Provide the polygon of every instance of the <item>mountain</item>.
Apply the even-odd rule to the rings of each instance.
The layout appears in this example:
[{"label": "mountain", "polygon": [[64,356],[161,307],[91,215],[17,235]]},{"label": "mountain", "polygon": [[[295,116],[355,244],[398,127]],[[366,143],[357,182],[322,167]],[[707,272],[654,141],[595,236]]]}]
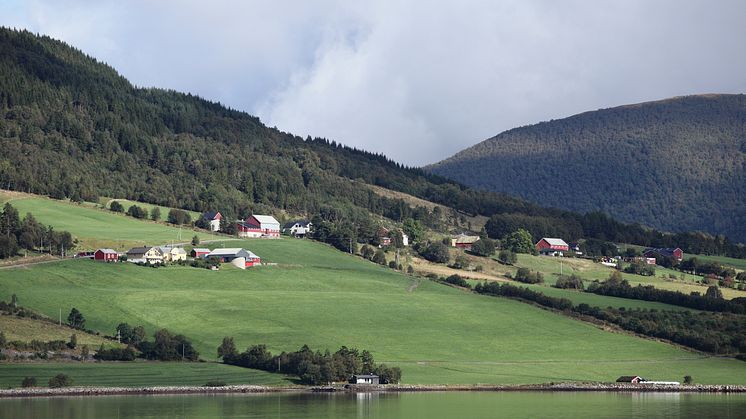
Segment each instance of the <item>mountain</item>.
[{"label": "mountain", "polygon": [[[680,246],[689,252],[746,257],[746,247],[696,234],[668,235],[639,226],[622,224],[600,213],[581,214],[539,205],[501,193],[486,193],[417,168],[407,168],[381,155],[358,150],[323,138],[302,138],[266,126],[256,117],[189,94],[160,89],[135,87],[109,66],[58,40],[0,27],[0,188],[39,194],[61,199],[96,201],[99,196],[121,198],[196,211],[219,210],[226,220],[242,218],[254,212],[318,218],[326,224],[316,232],[318,237],[346,251],[351,241],[366,243],[375,239],[381,222],[390,223],[412,219],[441,232],[469,230],[468,215],[492,217],[491,230],[494,238],[500,238],[505,229],[527,228],[536,236],[557,236],[569,239],[592,238],[659,247]],[[404,193],[443,206],[433,208],[413,207],[395,194],[385,194],[373,186]]]},{"label": "mountain", "polygon": [[710,94],[675,98],[588,112],[566,118],[508,130],[426,168],[430,172],[485,190],[503,192],[519,196],[541,205],[583,212],[600,210],[624,221],[637,222],[668,231],[704,231],[746,241],[746,95]]}]

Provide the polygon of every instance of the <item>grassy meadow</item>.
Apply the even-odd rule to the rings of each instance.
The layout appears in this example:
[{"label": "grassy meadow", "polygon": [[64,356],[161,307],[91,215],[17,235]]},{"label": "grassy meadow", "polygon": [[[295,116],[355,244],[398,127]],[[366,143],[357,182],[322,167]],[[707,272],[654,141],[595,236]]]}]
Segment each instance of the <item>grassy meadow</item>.
[{"label": "grassy meadow", "polygon": [[[217,347],[224,336],[233,336],[240,351],[252,344],[265,343],[272,352],[296,350],[305,343],[317,350],[335,350],[344,345],[371,350],[377,361],[402,367],[404,383],[533,383],[568,380],[610,381],[621,375],[637,374],[660,380],[681,380],[684,375],[692,375],[698,383],[746,383],[746,362],[706,356],[662,342],[616,333],[517,301],[479,295],[402,274],[311,241],[285,238],[278,240],[237,240],[214,243],[210,246],[245,247],[274,265],[241,270],[226,265],[219,271],[177,266],[150,268],[123,263],[103,264],[88,260],[73,260],[0,270],[0,300],[16,292],[22,304],[52,317],[76,307],[86,316],[88,327],[111,335],[119,322],[145,326],[148,336],[161,327],[189,336],[204,359],[215,360]],[[71,368],[71,376],[86,375],[79,384],[123,385],[198,384],[216,377],[214,367],[246,380],[282,380],[281,376],[264,377],[263,373],[206,363],[184,364],[72,364],[0,364],[0,377],[39,374],[51,374],[60,368]],[[71,232],[82,239],[114,242],[124,237],[131,240],[165,241],[178,230],[163,224],[141,221],[101,210],[42,198],[13,199],[20,212],[32,211],[40,221]],[[570,291],[547,289],[549,295],[564,294],[596,305],[661,308],[666,305],[582,294]],[[552,263],[550,258],[523,259],[519,262]],[[144,378],[125,375],[140,371]]]},{"label": "grassy meadow", "polygon": [[190,228],[180,228],[145,220],[137,220],[123,214],[119,214],[106,210],[92,207],[85,204],[78,204],[41,197],[23,196],[8,200],[17,209],[22,217],[30,211],[40,222],[51,225],[56,229],[70,231],[79,241],[78,249],[83,250],[95,249],[101,247],[109,247],[119,250],[125,250],[132,246],[148,244],[156,245],[174,242],[189,242],[196,233],[201,239],[212,239],[216,237],[202,231],[194,231]]},{"label": "grassy meadow", "polygon": [[72,334],[76,334],[78,349],[83,345],[88,345],[91,350],[98,349],[102,343],[107,347],[114,347],[120,345],[116,342],[106,339],[103,337],[74,330],[64,325],[60,325],[45,321],[13,316],[4,315],[0,315],[0,331],[2,331],[8,341],[16,341],[29,342],[33,340],[46,341],[58,340],[69,341]]},{"label": "grassy meadow", "polygon": [[229,384],[280,385],[289,385],[293,383],[286,380],[284,375],[214,363],[196,363],[135,361],[129,362],[86,363],[76,362],[57,362],[10,364],[0,363],[0,387],[19,387],[23,378],[29,376],[37,378],[39,386],[46,386],[48,379],[60,373],[66,374],[72,378],[75,386],[122,386],[126,387],[188,385],[200,386],[211,380],[219,380]]},{"label": "grassy meadow", "polygon": [[746,362],[707,357],[663,343],[599,329],[595,326],[512,300],[476,295],[425,280],[412,290],[413,279],[314,242],[284,238],[280,240],[247,240],[233,245],[247,247],[268,261],[280,264],[243,271],[227,267],[217,272],[185,267],[148,268],[125,264],[103,264],[88,260],[74,260],[0,272],[0,296],[16,292],[24,304],[51,315],[74,306],[86,316],[90,328],[111,332],[120,321],[144,325],[149,334],[161,326],[191,337],[205,359],[214,359],[216,348],[223,336],[234,336],[240,349],[252,344],[266,343],[272,351],[295,350],[305,343],[316,349],[336,350],[341,345],[370,349],[379,362],[402,366],[405,383],[529,383],[565,380],[612,380],[622,374],[639,374],[667,380],[679,380],[687,374],[697,377],[698,382],[746,383]]}]

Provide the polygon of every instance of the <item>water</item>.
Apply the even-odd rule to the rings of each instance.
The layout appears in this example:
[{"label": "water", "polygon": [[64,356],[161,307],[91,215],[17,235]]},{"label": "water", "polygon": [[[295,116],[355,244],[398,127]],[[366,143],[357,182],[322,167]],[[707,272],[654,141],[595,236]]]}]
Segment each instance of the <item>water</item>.
[{"label": "water", "polygon": [[746,418],[746,394],[605,393],[527,392],[430,392],[424,393],[320,394],[188,395],[77,397],[10,399],[0,400],[0,419],[30,419],[53,418],[57,419],[120,418],[319,418],[534,418],[550,417],[555,418]]}]

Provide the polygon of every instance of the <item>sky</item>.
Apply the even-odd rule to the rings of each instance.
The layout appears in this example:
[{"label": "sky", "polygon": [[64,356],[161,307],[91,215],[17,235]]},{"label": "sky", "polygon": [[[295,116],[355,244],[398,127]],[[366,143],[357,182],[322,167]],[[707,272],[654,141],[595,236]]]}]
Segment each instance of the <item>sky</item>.
[{"label": "sky", "polygon": [[383,153],[401,163],[417,166],[436,162],[507,129],[596,109],[698,93],[746,93],[746,0],[625,0],[385,1],[330,0],[298,1],[131,1],[0,0],[0,25],[25,29],[60,39],[109,64],[136,85],[189,92],[260,117],[265,124],[304,137],[323,137],[366,150]]}]

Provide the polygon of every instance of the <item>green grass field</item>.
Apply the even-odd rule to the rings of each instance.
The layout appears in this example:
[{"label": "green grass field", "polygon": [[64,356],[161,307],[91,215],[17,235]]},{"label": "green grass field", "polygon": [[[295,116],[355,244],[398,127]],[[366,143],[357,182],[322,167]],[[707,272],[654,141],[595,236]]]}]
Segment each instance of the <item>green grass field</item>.
[{"label": "green grass field", "polygon": [[75,386],[120,386],[129,387],[152,386],[189,385],[200,386],[211,380],[220,380],[230,384],[277,385],[292,385],[283,375],[213,363],[148,362],[138,361],[134,362],[82,363],[76,362],[25,363],[17,364],[0,363],[0,387],[18,387],[25,376],[36,377],[39,385],[44,387],[50,378],[60,373],[68,374],[73,380]]},{"label": "green grass field", "polygon": [[185,267],[147,268],[126,264],[102,264],[83,259],[0,272],[0,296],[16,292],[25,304],[49,314],[75,306],[85,314],[90,328],[111,332],[120,321],[144,325],[150,334],[158,327],[165,327],[193,338],[203,357],[211,360],[223,335],[234,336],[240,349],[255,343],[267,343],[272,351],[294,350],[306,343],[313,348],[334,350],[343,345],[370,349],[378,361],[402,366],[406,383],[524,383],[567,380],[614,380],[617,375],[638,374],[675,381],[687,374],[697,377],[698,382],[746,383],[746,362],[704,357],[666,344],[607,331],[520,302],[471,294],[424,280],[412,293],[408,291],[413,279],[310,241],[285,239],[281,240],[247,240],[237,245],[247,247],[268,261],[282,264],[243,271],[227,268],[217,272]]},{"label": "green grass field", "polygon": [[158,245],[173,242],[189,242],[196,233],[201,239],[214,239],[215,237],[204,232],[196,232],[189,228],[180,228],[150,221],[136,220],[126,215],[113,213],[107,210],[93,208],[86,205],[82,205],[39,197],[25,197],[13,199],[9,201],[19,212],[23,216],[30,211],[36,219],[43,223],[51,225],[56,229],[70,231],[80,242],[78,246],[80,250],[88,250],[100,247],[110,247],[120,250],[125,250],[131,246],[147,244],[152,245]]},{"label": "green grass field", "polygon": [[[143,208],[147,210],[149,214],[152,209],[156,207],[160,208],[161,216],[161,220],[166,220],[168,214],[171,208],[153,204],[135,201],[124,199],[116,199],[105,197],[100,197],[98,204],[105,206],[107,209],[112,201],[118,201],[124,207],[125,211],[132,205],[136,205]],[[185,210],[191,217],[192,221],[196,221],[201,215],[200,213],[193,211]]]},{"label": "green grass field", "polygon": [[[615,269],[589,260],[573,258],[564,258],[519,254],[516,266],[525,267],[531,270],[542,272],[546,283],[550,285],[555,283],[560,272],[566,275],[575,274],[587,283],[596,280],[606,280]],[[655,276],[645,276],[622,273],[623,278],[629,281],[633,286],[639,284],[652,285],[658,288],[687,293],[695,292],[704,293],[707,287],[699,283],[702,278],[698,276],[687,274],[658,266],[656,265]],[[746,292],[728,288],[721,288],[725,298],[746,297]]]},{"label": "green grass field", "polygon": [[[224,241],[225,247],[245,247],[276,266],[263,266],[244,271],[226,266],[218,272],[188,267],[145,268],[127,264],[103,264],[88,260],[72,260],[0,271],[0,300],[16,293],[24,305],[54,317],[76,307],[88,318],[87,327],[111,334],[119,322],[145,326],[149,335],[162,326],[192,339],[204,359],[215,359],[215,349],[224,336],[234,336],[239,349],[265,342],[273,352],[295,350],[305,343],[318,350],[336,350],[341,344],[371,350],[378,362],[402,366],[405,383],[532,383],[566,380],[613,380],[620,375],[637,374],[660,380],[681,380],[684,375],[692,375],[700,383],[746,383],[746,363],[734,360],[706,357],[668,344],[608,331],[530,305],[506,299],[481,296],[425,280],[416,284],[414,279],[315,242],[283,238],[279,240]],[[103,241],[122,238],[167,241],[176,229],[162,224],[140,221],[99,210],[40,198],[14,199],[21,212],[33,211],[39,220],[61,229],[68,228],[74,235]],[[152,369],[162,380],[141,379],[144,384],[179,384],[180,364],[136,364],[134,368]],[[96,384],[133,383],[132,379],[111,373],[112,364],[68,365],[72,368],[92,368],[90,380],[100,377]],[[624,300],[574,293],[573,298],[594,299],[600,305],[632,304]],[[4,371],[22,373],[29,365],[3,365]],[[215,374],[207,372],[186,383],[198,384]],[[188,368],[212,368],[213,364],[186,364]],[[51,375],[56,365],[43,364],[39,367]],[[159,373],[158,368],[175,368],[171,373]],[[240,370],[248,376],[259,373],[249,370]],[[570,293],[562,290],[550,290],[546,293]]]},{"label": "green grass field", "polygon": [[58,340],[69,341],[72,334],[76,334],[78,346],[88,345],[91,350],[96,350],[102,343],[107,347],[119,346],[118,343],[106,339],[102,337],[71,329],[67,327],[44,321],[5,315],[0,315],[0,330],[4,333],[7,340],[12,341],[16,340],[24,342],[29,342],[33,340],[47,341]]}]

